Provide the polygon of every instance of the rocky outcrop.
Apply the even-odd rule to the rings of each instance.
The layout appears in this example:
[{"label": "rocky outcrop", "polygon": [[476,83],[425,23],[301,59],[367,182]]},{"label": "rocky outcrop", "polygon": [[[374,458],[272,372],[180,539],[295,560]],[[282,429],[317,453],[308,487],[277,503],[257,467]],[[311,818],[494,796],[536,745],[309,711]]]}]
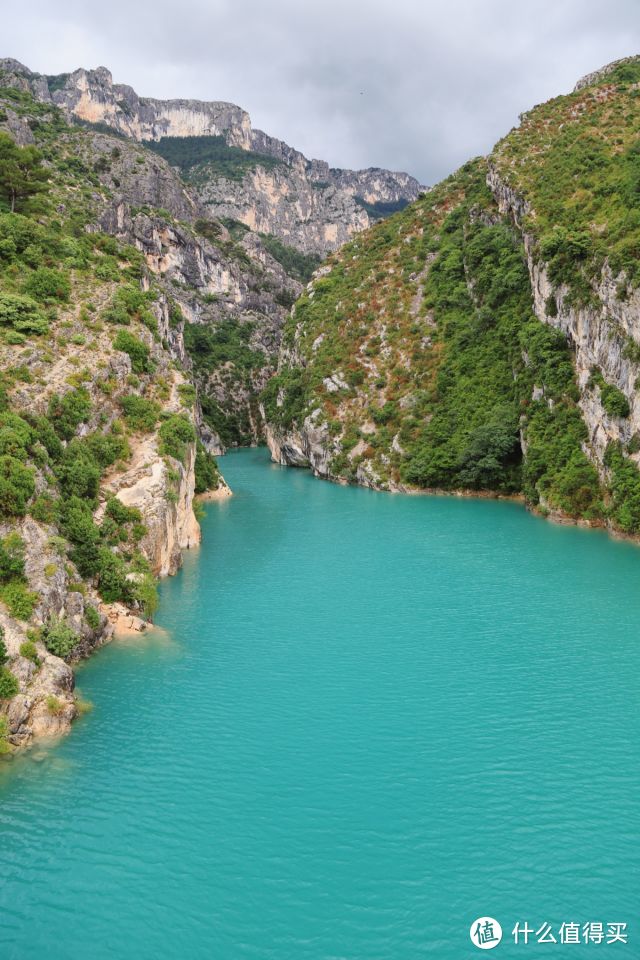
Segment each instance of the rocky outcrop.
[{"label": "rocky outcrop", "polygon": [[576,84],[573,92],[579,91],[591,85],[608,76],[621,65],[634,62],[638,57],[630,56],[616,60],[595,71],[591,72],[580,79]]},{"label": "rocky outcrop", "polygon": [[199,545],[200,529],[193,511],[195,476],[194,470],[195,448],[190,445],[184,464],[174,459],[168,460],[159,455],[156,439],[152,437],[143,441],[134,452],[131,462],[126,471],[107,478],[104,487],[105,496],[114,495],[126,506],[141,511],[146,530],[139,547],[151,564],[154,574],[160,577],[174,574],[181,564],[183,551]]}]

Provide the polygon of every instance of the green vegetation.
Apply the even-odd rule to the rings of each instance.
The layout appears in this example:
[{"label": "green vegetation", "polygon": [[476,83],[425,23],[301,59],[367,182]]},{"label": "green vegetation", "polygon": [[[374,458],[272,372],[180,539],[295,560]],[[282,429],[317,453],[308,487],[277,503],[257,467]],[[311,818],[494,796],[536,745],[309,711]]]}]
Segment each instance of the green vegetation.
[{"label": "green vegetation", "polygon": [[[224,320],[214,327],[195,324],[186,324],[184,332],[185,347],[191,357],[196,377],[205,383],[211,375],[218,375],[232,393],[234,389],[255,399],[254,377],[267,366],[267,358],[264,353],[251,347],[250,340],[254,328],[252,323],[239,323],[229,320]],[[201,405],[204,418],[227,446],[244,442],[252,436],[247,406],[243,405],[235,412],[227,406],[224,410],[209,392],[201,391]],[[256,407],[254,414],[257,419],[258,413]]]},{"label": "green vegetation", "polygon": [[154,430],[158,419],[160,415],[160,406],[155,402],[136,394],[131,394],[121,398],[120,402],[125,418],[127,424],[133,431],[147,433]]},{"label": "green vegetation", "polygon": [[571,303],[585,303],[593,299],[593,286],[607,260],[614,275],[622,274],[622,286],[636,286],[640,278],[640,119],[637,84],[640,76],[640,58],[631,63],[622,65],[591,86],[536,107],[524,116],[522,123],[497,145],[491,158],[501,176],[521,195],[526,197],[536,215],[526,217],[525,228],[537,239],[539,256],[547,262],[551,279],[555,285],[568,284]]},{"label": "green vegetation", "polygon": [[613,501],[611,509],[611,516],[617,526],[627,533],[632,534],[640,533],[640,473],[636,465],[624,456],[621,446],[615,443],[610,443],[605,454],[605,464],[611,472],[611,478],[610,485]]},{"label": "green vegetation", "polygon": [[[153,432],[171,390],[169,377],[156,375],[148,329],[157,340],[157,324],[153,304],[160,292],[156,284],[144,292],[141,281],[147,270],[140,251],[94,229],[108,191],[99,178],[122,153],[117,146],[96,162],[93,135],[76,126],[70,128],[55,106],[35,102],[26,91],[1,88],[0,99],[29,123],[38,148],[19,148],[4,134],[0,134],[0,345],[15,345],[19,350],[0,374],[0,518],[5,524],[28,513],[39,523],[50,525],[49,543],[58,556],[69,558],[70,589],[86,594],[86,580],[108,601],[118,600],[151,614],[155,605],[155,580],[138,546],[147,532],[139,513],[114,500],[108,501],[101,523],[94,520],[101,480],[107,468],[131,456],[127,432]],[[25,579],[23,541],[12,535],[0,540],[0,598],[13,616],[29,621],[39,600]],[[113,347],[130,355],[133,372],[127,381],[132,392],[117,399],[121,388],[103,356],[94,356],[104,345],[104,329],[115,326]],[[46,414],[35,414],[34,396],[46,396],[48,366],[58,357],[66,357],[65,383],[45,402]],[[67,655],[71,641],[68,624],[50,623],[44,632],[49,646]],[[183,452],[185,428],[170,418],[160,442],[178,456]],[[102,623],[97,609],[88,604],[85,615],[88,626],[97,631]],[[44,563],[44,577],[54,576],[61,563]],[[96,389],[101,391],[108,404],[95,400]],[[95,362],[105,373],[96,377]],[[121,407],[122,421],[113,417]]]},{"label": "green vegetation", "polygon": [[[119,287],[112,299],[110,304],[103,313],[103,319],[108,323],[127,326],[132,322],[138,321],[142,323],[154,332],[157,332],[157,322],[148,305],[154,301],[154,294],[150,292],[144,292],[138,287],[128,284]],[[114,279],[119,279],[118,271]]]},{"label": "green vegetation", "polygon": [[64,658],[68,656],[80,641],[80,637],[76,634],[67,622],[63,619],[51,619],[44,627],[42,633],[42,638],[47,650],[57,656]]},{"label": "green vegetation", "polygon": [[404,209],[408,206],[408,201],[403,198],[396,201],[378,201],[374,203],[370,203],[360,196],[355,196],[354,198],[357,205],[364,209],[372,221],[377,221],[385,218]]},{"label": "green vegetation", "polygon": [[7,717],[3,716],[0,716],[0,756],[5,755],[11,752],[11,747],[8,740],[9,732],[9,726]]},{"label": "green vegetation", "polygon": [[42,154],[33,146],[19,147],[7,133],[0,131],[0,203],[4,203],[11,213],[26,211],[37,196],[46,190],[47,172],[42,165]]},{"label": "green vegetation", "polygon": [[31,639],[28,639],[21,644],[19,649],[20,655],[31,661],[36,667],[40,666],[40,660],[35,642]]},{"label": "green vegetation", "polygon": [[14,531],[5,536],[0,542],[0,599],[7,607],[11,615],[21,620],[29,620],[38,600],[37,594],[28,590],[24,574],[24,563],[25,549],[24,542],[18,533]]},{"label": "green vegetation", "polygon": [[207,452],[202,443],[198,440],[196,449],[195,472],[195,493],[200,494],[208,491],[217,489],[220,485],[221,477],[215,458]]},{"label": "green vegetation", "polygon": [[46,697],[45,703],[50,714],[54,716],[60,716],[64,711],[64,702],[54,695],[51,694]]},{"label": "green vegetation", "polygon": [[[0,700],[4,700],[11,699],[19,691],[19,685],[17,679],[7,666],[8,658],[3,629],[0,626]],[[7,731],[6,727],[0,727],[0,753],[4,752],[1,745],[6,737]]]},{"label": "green vegetation", "polygon": [[593,370],[590,379],[590,385],[598,387],[602,404],[607,414],[611,417],[627,418],[630,413],[630,408],[628,400],[619,388],[606,382],[599,370]]},{"label": "green vegetation", "polygon": [[150,358],[150,348],[139,338],[125,330],[120,330],[113,342],[114,349],[127,353],[131,360],[132,371],[139,374],[152,372],[153,366],[153,362]]},{"label": "green vegetation", "polygon": [[[412,206],[355,239],[331,259],[332,273],[313,282],[313,296],[302,295],[284,334],[308,360],[306,367],[287,366],[268,385],[262,397],[270,420],[285,430],[318,408],[338,446],[331,472],[352,481],[358,465],[365,464],[379,482],[407,483],[419,487],[485,489],[525,495],[576,516],[601,517],[604,508],[597,474],[581,448],[587,434],[579,412],[571,357],[564,337],[534,318],[523,247],[509,224],[501,220],[485,184],[486,165],[475,160]],[[338,372],[343,388],[329,390],[324,383]],[[526,436],[528,454],[523,464],[520,431]],[[349,456],[360,440],[361,454]],[[365,434],[361,429],[366,420],[372,424]]]},{"label": "green vegetation", "polygon": [[239,324],[230,320],[224,320],[215,327],[196,324],[187,324],[184,331],[185,347],[192,357],[197,370],[211,371],[227,363],[232,363],[237,369],[249,370],[261,367],[265,364],[265,357],[263,353],[250,347],[249,342],[253,328],[251,324]]},{"label": "green vegetation", "polygon": [[269,234],[260,234],[263,245],[267,251],[283,268],[288,275],[302,283],[307,283],[322,261],[322,257],[317,254],[305,254],[293,247],[286,245],[278,238]]},{"label": "green vegetation", "polygon": [[159,435],[161,441],[160,449],[161,455],[172,457],[185,465],[188,445],[196,442],[196,434],[194,426],[186,416],[179,414],[175,414],[167,417],[160,426]]},{"label": "green vegetation", "polygon": [[88,625],[93,631],[97,631],[101,624],[101,618],[99,612],[94,606],[87,604],[85,607],[85,618]]},{"label": "green vegetation", "polygon": [[229,146],[223,136],[192,136],[190,137],[164,137],[157,141],[146,141],[145,147],[160,155],[172,165],[178,167],[185,178],[193,182],[199,182],[213,175],[240,182],[246,174],[259,166],[268,171],[279,165],[280,161],[270,156]]}]

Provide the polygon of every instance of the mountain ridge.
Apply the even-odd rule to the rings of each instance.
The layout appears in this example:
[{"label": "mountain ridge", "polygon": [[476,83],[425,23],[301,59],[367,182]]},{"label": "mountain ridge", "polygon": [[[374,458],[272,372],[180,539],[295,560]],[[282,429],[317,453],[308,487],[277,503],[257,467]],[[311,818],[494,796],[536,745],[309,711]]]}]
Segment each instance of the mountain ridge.
[{"label": "mountain ridge", "polygon": [[[105,67],[89,70],[81,68],[71,73],[50,77],[35,73],[16,60],[0,59],[0,71],[10,83],[27,89],[41,102],[50,102],[62,109],[66,116],[86,123],[106,125],[116,132],[141,142],[162,140],[166,138],[221,137],[228,146],[255,155],[260,177],[247,175],[235,190],[227,177],[208,176],[205,188],[194,187],[213,216],[236,218],[253,229],[272,234],[306,252],[325,253],[338,247],[351,236],[375,222],[375,206],[408,203],[427,188],[407,173],[389,171],[376,167],[356,171],[333,168],[323,160],[310,159],[280,140],[252,127],[249,113],[229,102],[188,99],[164,100],[139,96],[131,86],[113,83],[112,73]],[[269,156],[277,161],[279,169],[261,170],[260,157]]]}]

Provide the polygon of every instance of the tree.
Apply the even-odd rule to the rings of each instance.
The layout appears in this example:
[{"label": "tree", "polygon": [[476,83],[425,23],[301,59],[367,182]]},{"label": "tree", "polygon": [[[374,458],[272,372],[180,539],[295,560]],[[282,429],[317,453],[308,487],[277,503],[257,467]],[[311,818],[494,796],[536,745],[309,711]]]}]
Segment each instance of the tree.
[{"label": "tree", "polygon": [[19,147],[8,134],[0,131],[0,192],[10,204],[10,209],[12,213],[25,206],[30,198],[45,190],[48,177],[47,172],[42,166],[42,155],[34,146]]},{"label": "tree", "polygon": [[[19,690],[19,685],[17,679],[9,670],[5,665],[8,660],[8,656],[6,646],[4,640],[4,630],[0,627],[0,700],[11,699]],[[7,735],[5,731],[0,730],[0,739]]]}]

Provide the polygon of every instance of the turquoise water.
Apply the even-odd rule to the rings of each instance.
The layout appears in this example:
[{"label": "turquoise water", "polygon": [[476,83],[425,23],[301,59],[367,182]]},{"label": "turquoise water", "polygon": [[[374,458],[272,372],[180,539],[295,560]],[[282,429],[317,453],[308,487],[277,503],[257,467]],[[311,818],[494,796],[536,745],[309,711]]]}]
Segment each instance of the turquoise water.
[{"label": "turquoise water", "polygon": [[79,686],[96,707],[61,744],[0,766],[0,957],[4,960],[77,960],[177,958],[227,960],[414,960],[425,955],[450,960],[482,955],[469,941],[469,925],[479,915],[496,917],[506,933],[493,957],[565,956],[570,947],[511,943],[513,923],[628,922],[631,944],[571,946],[569,956],[638,956],[640,871],[640,550],[602,535],[544,523],[514,504],[444,498],[404,498],[329,485],[300,472],[270,465],[265,451],[243,451],[223,458],[223,469],[237,495],[207,509],[202,550],[189,554],[180,575],[163,583],[159,623],[165,632],[105,648],[79,671]]}]

